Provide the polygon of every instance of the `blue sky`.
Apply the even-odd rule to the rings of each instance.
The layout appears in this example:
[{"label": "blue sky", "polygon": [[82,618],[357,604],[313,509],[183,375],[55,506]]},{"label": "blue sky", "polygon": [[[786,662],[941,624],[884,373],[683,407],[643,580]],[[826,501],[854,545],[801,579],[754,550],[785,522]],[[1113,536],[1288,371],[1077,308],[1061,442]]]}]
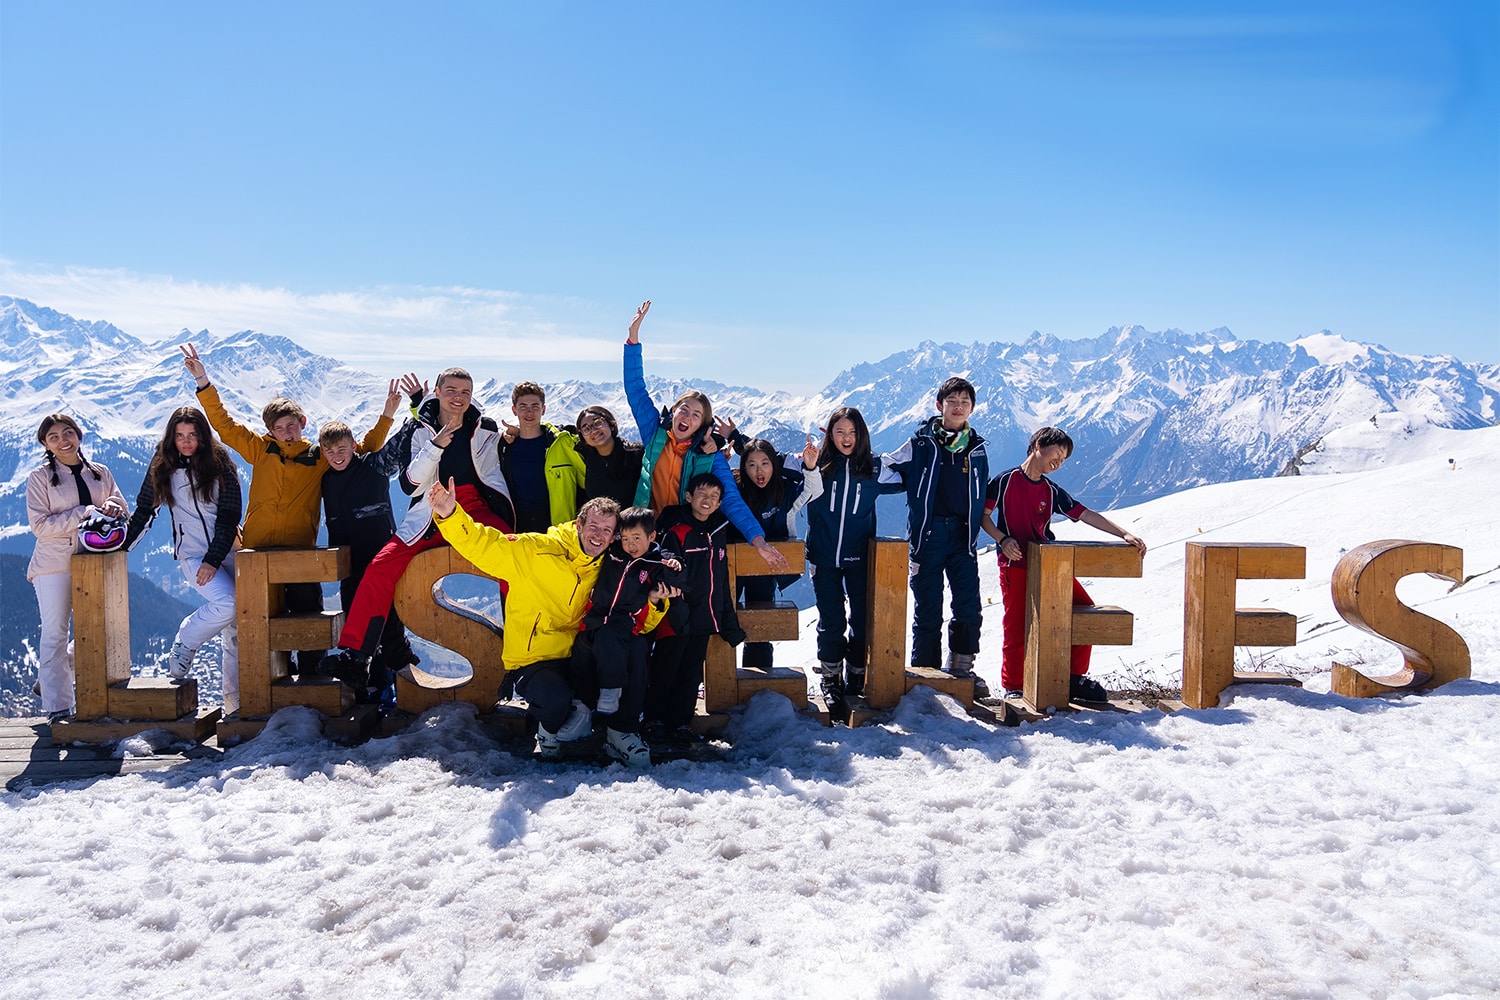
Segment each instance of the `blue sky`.
[{"label": "blue sky", "polygon": [[264,329],[377,371],[459,361],[498,379],[617,378],[622,329],[642,297],[656,302],[646,333],[649,372],[799,390],[818,389],[843,368],[930,340],[966,342],[1097,335],[1113,324],[1204,330],[1226,325],[1242,338],[1291,340],[1322,329],[1404,351],[1500,362],[1500,5],[1489,3],[695,3],[7,3],[0,7],[0,289],[152,338],[187,329]]}]

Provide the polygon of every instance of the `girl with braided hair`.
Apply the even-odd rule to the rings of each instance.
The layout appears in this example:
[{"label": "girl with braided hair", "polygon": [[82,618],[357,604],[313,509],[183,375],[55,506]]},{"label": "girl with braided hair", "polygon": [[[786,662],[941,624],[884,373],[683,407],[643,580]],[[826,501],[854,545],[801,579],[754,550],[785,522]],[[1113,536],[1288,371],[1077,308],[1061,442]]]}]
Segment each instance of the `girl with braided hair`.
[{"label": "girl with braided hair", "polygon": [[54,722],[71,714],[74,706],[73,645],[69,637],[72,608],[71,558],[79,546],[79,524],[100,513],[121,518],[128,512],[125,501],[108,469],[86,459],[81,449],[84,433],[73,417],[56,412],[44,417],[35,436],[46,452],[46,460],[30,474],[26,485],[28,521],[37,542],[26,575],[36,590],[41,626],[39,649],[39,689],[43,710]]}]

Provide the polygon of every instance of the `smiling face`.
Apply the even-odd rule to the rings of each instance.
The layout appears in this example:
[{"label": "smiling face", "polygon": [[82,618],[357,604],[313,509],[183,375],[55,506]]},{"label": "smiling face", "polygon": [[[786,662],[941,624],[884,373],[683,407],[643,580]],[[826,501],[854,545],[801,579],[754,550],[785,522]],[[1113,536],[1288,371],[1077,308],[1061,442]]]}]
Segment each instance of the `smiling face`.
[{"label": "smiling face", "polygon": [[829,437],[837,451],[846,457],[852,454],[857,442],[857,432],[853,421],[848,418],[840,418],[829,431]]},{"label": "smiling face", "polygon": [[517,399],[512,408],[513,413],[516,417],[523,432],[532,431],[538,428],[542,417],[545,412],[545,405],[540,397],[527,394]]},{"label": "smiling face", "polygon": [[722,498],[722,487],[715,485],[702,484],[689,493],[687,498],[688,504],[695,518],[700,521],[705,521],[719,508]]},{"label": "smiling face", "polygon": [[289,444],[300,440],[305,424],[304,420],[294,415],[288,414],[277,419],[272,423],[270,430],[272,437],[277,441],[284,444]]},{"label": "smiling face", "polygon": [[1056,471],[1069,456],[1069,450],[1061,445],[1048,445],[1037,449],[1034,453],[1037,467],[1044,474],[1050,474]]},{"label": "smiling face", "polygon": [[354,443],[352,439],[344,438],[328,445],[323,448],[323,454],[332,469],[336,471],[343,471],[349,466],[354,455]]},{"label": "smiling face", "polygon": [[680,401],[672,413],[672,435],[679,442],[686,442],[691,440],[705,424],[705,409],[700,400],[688,398]]},{"label": "smiling face", "polygon": [[53,454],[58,461],[68,465],[77,465],[81,460],[79,456],[80,437],[72,425],[58,421],[54,423],[48,428],[43,436],[44,447]]},{"label": "smiling face", "polygon": [[584,441],[602,455],[609,454],[615,442],[614,432],[609,422],[602,416],[594,412],[587,412],[577,427]]},{"label": "smiling face", "polygon": [[190,422],[183,421],[177,423],[174,428],[173,441],[178,455],[183,458],[191,458],[198,450],[200,443],[196,427]]},{"label": "smiling face", "polygon": [[760,450],[755,450],[746,455],[742,465],[742,471],[757,488],[764,489],[771,480],[775,473],[774,465],[770,457]]},{"label": "smiling face", "polygon": [[639,558],[647,552],[655,538],[654,532],[648,532],[639,525],[625,528],[620,531],[620,539],[623,550],[630,558]]},{"label": "smiling face", "polygon": [[616,515],[605,515],[590,511],[587,515],[581,515],[576,522],[581,546],[585,554],[592,557],[597,557],[605,551],[613,540],[617,529],[618,519]]},{"label": "smiling face", "polygon": [[473,385],[472,381],[455,376],[449,376],[438,384],[436,393],[439,398],[440,411],[443,424],[448,424],[456,417],[461,417],[468,409],[472,400]]}]

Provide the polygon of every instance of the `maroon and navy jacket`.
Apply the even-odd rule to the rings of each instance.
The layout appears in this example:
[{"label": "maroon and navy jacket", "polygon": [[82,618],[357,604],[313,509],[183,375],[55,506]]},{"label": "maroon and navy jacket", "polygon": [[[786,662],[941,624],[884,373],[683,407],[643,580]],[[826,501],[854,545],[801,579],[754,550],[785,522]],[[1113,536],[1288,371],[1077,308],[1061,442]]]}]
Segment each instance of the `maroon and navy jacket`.
[{"label": "maroon and navy jacket", "polygon": [[733,646],[743,642],[746,636],[739,625],[727,567],[727,551],[730,523],[722,510],[715,511],[705,522],[696,521],[687,505],[674,505],[664,509],[658,519],[657,528],[662,550],[682,563],[683,600],[673,601],[667,617],[657,629],[657,635],[718,634]]},{"label": "maroon and navy jacket", "polygon": [[611,545],[602,558],[600,572],[591,595],[590,604],[580,625],[580,630],[587,631],[600,628],[610,621],[621,625],[628,620],[632,632],[639,634],[646,631],[651,592],[660,582],[679,588],[683,586],[682,575],[664,564],[662,548],[654,541],[641,557],[630,557],[617,539]]},{"label": "maroon and navy jacket", "polygon": [[1031,542],[1055,541],[1055,537],[1050,528],[1050,522],[1054,514],[1061,514],[1076,522],[1087,511],[1086,507],[1045,476],[1038,481],[1030,480],[1019,466],[1005,472],[990,481],[986,492],[985,510],[992,513],[995,522],[1002,532],[1018,541],[1023,553],[1021,560],[1011,561],[996,547],[1000,565],[1024,565],[1026,547]]}]

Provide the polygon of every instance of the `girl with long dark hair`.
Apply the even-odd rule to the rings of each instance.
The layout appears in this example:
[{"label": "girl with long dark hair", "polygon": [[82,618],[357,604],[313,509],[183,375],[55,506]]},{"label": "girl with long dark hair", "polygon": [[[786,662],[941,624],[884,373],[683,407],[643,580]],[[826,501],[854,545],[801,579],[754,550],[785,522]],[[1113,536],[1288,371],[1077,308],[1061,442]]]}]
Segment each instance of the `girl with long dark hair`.
[{"label": "girl with long dark hair", "polygon": [[237,710],[239,698],[234,564],[233,557],[242,504],[242,493],[236,469],[226,448],[214,438],[205,414],[190,406],[173,410],[140,488],[125,547],[132,548],[152,524],[161,506],[167,506],[172,530],[173,555],[185,580],[204,600],[204,604],[181,621],[167,661],[170,675],[179,679],[188,677],[196,652],[215,635],[222,635],[222,689],[226,715]]}]

